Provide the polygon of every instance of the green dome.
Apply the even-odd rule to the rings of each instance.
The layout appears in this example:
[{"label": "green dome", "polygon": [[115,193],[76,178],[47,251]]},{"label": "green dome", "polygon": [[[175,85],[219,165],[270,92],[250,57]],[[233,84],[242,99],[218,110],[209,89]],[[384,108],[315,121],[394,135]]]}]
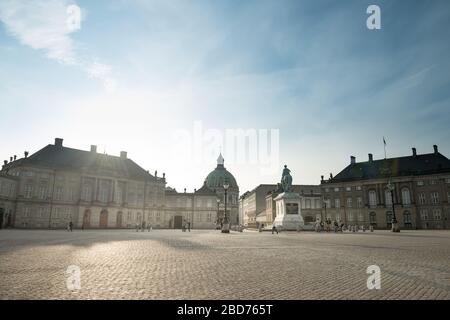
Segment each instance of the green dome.
[{"label": "green dome", "polygon": [[218,159],[218,163],[216,168],[211,173],[210,172],[206,178],[206,185],[211,189],[222,188],[226,180],[231,188],[238,188],[238,186],[234,177],[230,172],[225,169],[224,165],[224,161],[222,155],[220,155]]}]

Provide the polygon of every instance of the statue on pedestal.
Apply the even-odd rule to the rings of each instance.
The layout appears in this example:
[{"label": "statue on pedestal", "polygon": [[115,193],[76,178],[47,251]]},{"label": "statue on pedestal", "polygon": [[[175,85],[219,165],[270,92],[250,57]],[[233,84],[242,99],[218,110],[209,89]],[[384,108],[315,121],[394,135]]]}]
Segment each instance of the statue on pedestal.
[{"label": "statue on pedestal", "polygon": [[281,181],[281,185],[284,192],[291,192],[292,188],[292,177],[290,173],[290,169],[287,168],[287,165],[285,165],[283,171]]}]

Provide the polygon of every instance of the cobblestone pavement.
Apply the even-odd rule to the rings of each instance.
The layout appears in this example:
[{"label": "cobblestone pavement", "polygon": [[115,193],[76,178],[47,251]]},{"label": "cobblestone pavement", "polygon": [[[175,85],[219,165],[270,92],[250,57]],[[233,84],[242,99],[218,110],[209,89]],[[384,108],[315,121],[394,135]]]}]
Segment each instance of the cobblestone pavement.
[{"label": "cobblestone pavement", "polygon": [[[333,234],[308,232],[273,235],[267,232],[250,232],[223,234],[218,231],[205,231],[195,230],[184,233],[178,230],[154,230],[150,232],[138,232],[131,230],[93,230],[72,232],[39,230],[0,230],[0,299],[265,299],[450,299],[450,231],[402,231],[399,235],[388,232]],[[66,272],[68,265],[78,265],[81,270],[81,289],[72,291],[67,289],[66,281],[69,276]],[[381,269],[381,290],[368,290],[366,268],[371,265],[378,265]]]}]

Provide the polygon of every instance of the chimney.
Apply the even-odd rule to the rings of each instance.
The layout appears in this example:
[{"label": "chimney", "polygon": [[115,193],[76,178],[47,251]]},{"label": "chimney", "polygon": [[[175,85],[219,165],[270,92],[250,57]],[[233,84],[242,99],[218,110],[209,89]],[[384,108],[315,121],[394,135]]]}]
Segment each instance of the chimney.
[{"label": "chimney", "polygon": [[28,151],[24,151],[24,157],[27,158],[29,153]]},{"label": "chimney", "polygon": [[125,151],[121,151],[120,154],[120,158],[125,159],[127,159],[127,152]]},{"label": "chimney", "polygon": [[330,173],[330,179],[333,179],[333,175],[334,174]]},{"label": "chimney", "polygon": [[165,173],[163,173],[163,179],[165,179]]},{"label": "chimney", "polygon": [[54,145],[60,149],[63,147],[63,139],[59,138],[55,138],[55,142]]},{"label": "chimney", "polygon": [[412,151],[412,153],[415,158],[417,155],[416,147],[415,149],[413,146]]},{"label": "chimney", "polygon": [[369,159],[369,162],[373,162],[373,154],[369,153],[368,155]]},{"label": "chimney", "polygon": [[186,193],[186,188],[184,188],[184,193]]},{"label": "chimney", "polygon": [[154,176],[157,177],[157,170],[155,170]]},{"label": "chimney", "polygon": [[97,146],[95,145],[91,145],[90,150],[92,153],[97,153]]},{"label": "chimney", "polygon": [[4,164],[5,166],[9,163],[8,162],[7,160],[4,160]]},{"label": "chimney", "polygon": [[10,162],[14,161],[13,160],[13,157],[10,157]]},{"label": "chimney", "polygon": [[321,181],[324,181],[324,175],[321,175]]},{"label": "chimney", "polygon": [[351,164],[355,164],[356,162],[356,158],[353,156],[350,157],[351,163]]},{"label": "chimney", "polygon": [[434,154],[437,154],[438,152],[438,146],[437,145],[433,145],[434,150]]},{"label": "chimney", "polygon": [[14,155],[14,161],[16,161],[17,157],[17,155]]}]

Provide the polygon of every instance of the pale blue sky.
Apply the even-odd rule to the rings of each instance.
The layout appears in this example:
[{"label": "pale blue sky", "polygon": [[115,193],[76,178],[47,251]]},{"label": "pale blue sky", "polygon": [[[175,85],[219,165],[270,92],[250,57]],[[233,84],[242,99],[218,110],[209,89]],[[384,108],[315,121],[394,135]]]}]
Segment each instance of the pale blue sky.
[{"label": "pale blue sky", "polygon": [[[53,141],[54,137],[64,138],[64,145],[88,150],[91,143],[98,145],[99,151],[114,155],[126,149],[130,157],[146,169],[166,173],[170,185],[180,190],[198,188],[215,163],[194,163],[181,153],[174,152],[172,133],[178,129],[192,130],[194,121],[199,120],[206,129],[280,129],[280,171],[272,174],[262,174],[257,166],[225,164],[235,176],[243,192],[261,183],[274,183],[278,181],[284,162],[292,169],[294,183],[317,184],[322,174],[336,173],[348,164],[350,155],[366,161],[368,152],[383,158],[382,136],[388,141],[388,156],[408,155],[415,146],[419,153],[432,152],[432,145],[437,144],[444,155],[450,156],[450,60],[450,1],[355,0],[333,1],[191,0],[70,1],[61,0],[39,1],[1,0],[0,5],[0,134],[2,138],[0,157],[6,159],[15,154],[22,156],[24,150],[34,152]],[[76,3],[83,11],[81,29],[71,33],[65,31],[65,7]],[[366,28],[366,9],[372,3],[381,7],[382,30],[371,31]]]}]

